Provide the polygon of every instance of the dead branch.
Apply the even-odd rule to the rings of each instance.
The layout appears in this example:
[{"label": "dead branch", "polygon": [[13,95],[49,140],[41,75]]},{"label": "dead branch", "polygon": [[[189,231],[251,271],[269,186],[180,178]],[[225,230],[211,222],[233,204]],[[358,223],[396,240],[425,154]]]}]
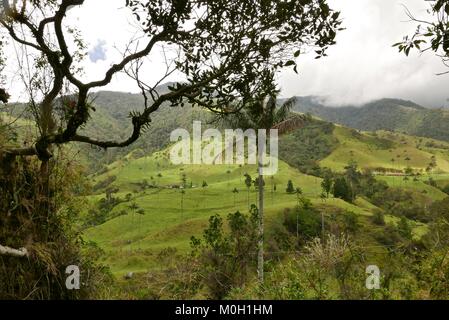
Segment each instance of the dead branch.
[{"label": "dead branch", "polygon": [[28,257],[29,255],[28,250],[25,248],[16,249],[9,247],[0,245],[0,255],[7,255],[17,257]]}]

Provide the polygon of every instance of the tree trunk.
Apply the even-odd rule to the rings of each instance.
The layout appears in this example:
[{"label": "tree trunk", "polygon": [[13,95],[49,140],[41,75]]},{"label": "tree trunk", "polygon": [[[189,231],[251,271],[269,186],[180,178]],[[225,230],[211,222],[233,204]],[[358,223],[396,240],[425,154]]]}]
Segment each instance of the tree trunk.
[{"label": "tree trunk", "polygon": [[259,199],[259,224],[258,237],[259,235],[258,244],[258,279],[260,283],[264,283],[264,272],[263,268],[264,264],[264,247],[263,249],[264,242],[264,238],[263,240],[264,234],[264,194],[263,177],[261,173],[262,165],[259,160],[259,173],[258,177]]}]

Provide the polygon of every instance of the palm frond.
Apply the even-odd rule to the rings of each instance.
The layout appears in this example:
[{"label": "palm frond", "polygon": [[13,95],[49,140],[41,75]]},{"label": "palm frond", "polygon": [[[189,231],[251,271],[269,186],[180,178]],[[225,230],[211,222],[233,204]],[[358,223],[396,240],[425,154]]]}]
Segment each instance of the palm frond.
[{"label": "palm frond", "polygon": [[295,104],[296,102],[296,98],[294,97],[292,97],[282,104],[276,112],[274,116],[274,123],[278,123],[283,121],[286,120],[291,110]]},{"label": "palm frond", "polygon": [[280,135],[285,134],[295,130],[303,127],[307,124],[308,120],[308,119],[305,115],[301,114],[302,115],[296,115],[283,121],[276,124],[271,128],[274,129],[278,129],[279,136]]}]

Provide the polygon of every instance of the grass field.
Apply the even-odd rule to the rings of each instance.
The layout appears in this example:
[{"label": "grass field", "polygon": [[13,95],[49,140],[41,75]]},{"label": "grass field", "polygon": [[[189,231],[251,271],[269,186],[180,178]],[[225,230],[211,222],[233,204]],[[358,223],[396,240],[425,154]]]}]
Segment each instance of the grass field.
[{"label": "grass field", "polygon": [[438,141],[431,139],[409,136],[399,133],[395,133],[383,131],[379,131],[375,133],[360,132],[340,126],[336,126],[334,130],[334,136],[338,139],[339,143],[336,149],[327,157],[320,162],[320,166],[331,168],[332,170],[341,171],[350,159],[354,160],[363,168],[369,168],[373,169],[382,167],[387,169],[402,170],[409,166],[416,171],[424,172],[431,161],[432,156],[435,156],[437,166],[433,171],[444,172],[449,172],[449,143]]},{"label": "grass field", "polygon": [[[112,184],[119,189],[118,196],[124,197],[126,193],[132,192],[132,201],[146,212],[142,216],[129,209],[129,202],[119,204],[112,211],[127,210],[129,215],[120,216],[98,226],[88,229],[85,233],[88,239],[96,242],[108,252],[108,261],[114,271],[121,272],[131,270],[136,271],[157,265],[157,261],[153,261],[154,254],[167,247],[174,247],[181,251],[189,249],[189,240],[192,235],[199,235],[206,226],[210,215],[219,214],[223,216],[236,211],[248,212],[248,204],[256,203],[257,193],[253,186],[249,191],[244,183],[244,174],[249,173],[254,179],[256,175],[256,166],[223,165],[209,166],[204,165],[176,166],[170,165],[165,153],[157,153],[152,156],[112,164],[109,172],[94,178],[96,182],[114,174],[118,179]],[[319,178],[302,174],[280,161],[279,172],[275,177],[266,179],[266,191],[265,212],[268,225],[283,208],[292,207],[297,204],[297,195],[285,193],[287,181],[291,179],[295,187],[301,187],[305,196],[318,200],[321,190]],[[161,188],[151,188],[141,192],[136,184],[144,179],[155,182]],[[174,185],[181,185],[181,176],[185,173],[188,187],[184,189],[173,188]],[[98,200],[100,194],[88,197],[93,201]],[[202,187],[203,181],[207,181],[208,187]],[[136,255],[134,259],[129,259],[129,254]],[[232,193],[235,187],[239,193]]]},{"label": "grass field", "polygon": [[[257,193],[253,185],[248,191],[244,181],[244,174],[249,173],[254,180],[256,176],[256,167],[248,165],[170,165],[168,149],[151,155],[135,159],[132,154],[109,165],[104,173],[90,177],[94,185],[115,175],[115,179],[108,187],[118,188],[117,196],[124,198],[130,193],[130,201],[120,203],[112,210],[111,215],[124,210],[128,213],[111,219],[100,225],[85,229],[86,238],[95,242],[106,251],[106,262],[114,273],[121,275],[129,271],[138,272],[161,267],[158,254],[167,247],[174,247],[180,252],[188,252],[191,235],[198,236],[207,225],[210,215],[219,214],[223,216],[235,211],[248,212],[248,204],[257,203]],[[359,198],[352,204],[339,199],[321,199],[321,179],[303,174],[280,160],[278,173],[273,177],[266,177],[265,212],[267,229],[279,219],[279,215],[286,208],[294,207],[298,202],[296,195],[286,193],[287,180],[292,180],[295,187],[300,187],[306,197],[310,199],[314,205],[338,208],[347,211],[352,211],[365,220],[371,216],[375,206],[365,199]],[[340,170],[349,160],[349,150],[358,163],[367,163],[371,166],[389,165],[390,150],[379,149],[379,138],[366,135],[353,139],[346,136],[350,130],[337,127],[336,137],[346,140],[332,154],[320,163],[325,166]],[[424,183],[426,176],[421,176],[419,181],[404,181],[402,177],[378,176],[392,186],[399,186],[422,193],[434,200],[440,200],[446,196],[443,192]],[[416,159],[415,168],[424,167],[431,154],[408,146],[407,153]],[[413,223],[415,237],[421,237],[427,230],[425,224]],[[104,196],[104,188],[87,198],[91,204]],[[438,182],[449,178],[449,174],[433,174]],[[386,216],[387,223],[395,224],[399,218],[392,216]],[[137,208],[130,209],[132,202],[144,211],[145,215],[137,214]],[[139,184],[145,181],[155,187],[143,189]],[[395,148],[393,154],[403,149]],[[207,182],[207,187],[203,187],[203,181]],[[446,163],[444,158],[438,164]],[[185,182],[186,188],[180,188]],[[238,193],[232,192],[236,188]]]}]

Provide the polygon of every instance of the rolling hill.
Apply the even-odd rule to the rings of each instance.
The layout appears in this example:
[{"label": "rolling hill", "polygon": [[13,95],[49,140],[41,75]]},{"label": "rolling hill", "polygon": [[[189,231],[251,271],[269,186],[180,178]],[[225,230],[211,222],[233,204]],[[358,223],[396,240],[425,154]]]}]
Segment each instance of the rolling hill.
[{"label": "rolling hill", "polygon": [[[159,254],[169,247],[183,254],[189,250],[189,240],[192,235],[198,236],[207,225],[208,218],[214,214],[226,215],[236,211],[247,212],[249,203],[256,203],[257,193],[254,187],[247,189],[244,183],[244,174],[249,173],[252,177],[256,176],[256,166],[222,165],[172,165],[169,160],[169,149],[165,148],[153,153],[143,149],[137,148],[125,156],[111,163],[89,178],[94,190],[93,194],[87,197],[87,206],[84,210],[83,221],[93,221],[89,218],[96,214],[97,204],[107,198],[108,193],[121,200],[114,204],[100,223],[88,223],[84,232],[87,239],[96,242],[106,253],[106,262],[115,274],[122,275],[128,272],[143,272],[160,268]],[[429,177],[425,170],[434,155],[437,166],[431,174],[434,179],[444,184],[449,181],[449,143],[384,131],[373,133],[359,131],[315,119],[309,126],[296,130],[281,138],[280,145],[280,172],[266,181],[266,210],[267,230],[274,230],[281,220],[284,209],[296,206],[298,202],[297,195],[285,193],[287,181],[291,179],[295,187],[300,187],[307,198],[325,213],[326,218],[351,212],[356,214],[367,232],[360,241],[378,246],[371,221],[372,214],[381,209],[364,197],[358,197],[354,204],[335,198],[321,199],[321,178],[314,175],[314,167],[326,167],[336,171],[342,171],[349,161],[356,161],[362,169],[386,169],[376,178],[386,182],[389,186],[410,192],[426,203],[445,198],[446,194],[436,187],[425,183]],[[401,177],[387,175],[404,169],[408,166],[423,175],[416,179],[405,181]],[[421,222],[410,220],[416,238],[426,233],[427,227]],[[387,224],[395,224],[400,220],[396,215],[386,214]],[[395,156],[395,162],[389,161]]]},{"label": "rolling hill", "polygon": [[359,106],[326,106],[321,102],[322,98],[311,96],[297,97],[295,108],[296,111],[314,115],[330,122],[341,124],[352,128],[369,131],[384,130],[392,130],[402,132],[411,135],[426,137],[442,140],[449,141],[449,110],[443,109],[428,109],[412,102],[398,99],[383,99],[375,101]]}]

